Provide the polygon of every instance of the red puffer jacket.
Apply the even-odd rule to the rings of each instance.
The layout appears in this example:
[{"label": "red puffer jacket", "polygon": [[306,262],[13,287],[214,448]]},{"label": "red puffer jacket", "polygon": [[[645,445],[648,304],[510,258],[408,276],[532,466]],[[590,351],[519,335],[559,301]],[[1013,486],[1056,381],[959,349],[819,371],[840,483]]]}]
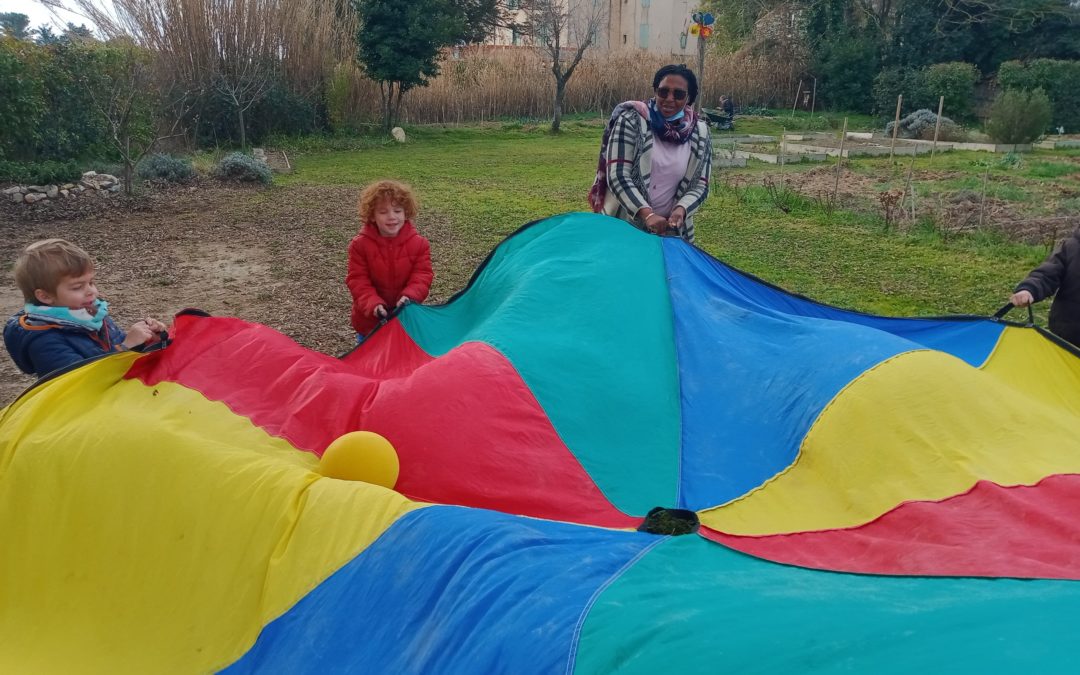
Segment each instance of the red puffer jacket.
[{"label": "red puffer jacket", "polygon": [[365,225],[350,243],[348,270],[346,282],[353,297],[351,320],[355,332],[366,335],[377,325],[378,319],[372,315],[374,310],[380,303],[390,312],[402,296],[420,304],[427,298],[433,278],[429,241],[419,234],[411,222],[406,222],[397,236],[390,238],[381,236],[374,224]]}]

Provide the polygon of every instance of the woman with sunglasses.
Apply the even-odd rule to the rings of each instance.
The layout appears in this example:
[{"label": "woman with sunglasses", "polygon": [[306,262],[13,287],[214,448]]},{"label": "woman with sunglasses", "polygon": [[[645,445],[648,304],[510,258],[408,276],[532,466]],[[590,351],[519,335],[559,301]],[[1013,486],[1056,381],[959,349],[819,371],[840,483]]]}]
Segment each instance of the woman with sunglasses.
[{"label": "woman with sunglasses", "polygon": [[652,82],[655,96],[647,101],[628,101],[615,107],[603,137],[597,174],[588,198],[593,210],[623,219],[640,228],[661,235],[677,235],[690,242],[694,241],[693,215],[708,195],[711,170],[712,145],[708,127],[693,107],[698,91],[697,81],[692,71],[683,64],[665,66],[656,72]]}]

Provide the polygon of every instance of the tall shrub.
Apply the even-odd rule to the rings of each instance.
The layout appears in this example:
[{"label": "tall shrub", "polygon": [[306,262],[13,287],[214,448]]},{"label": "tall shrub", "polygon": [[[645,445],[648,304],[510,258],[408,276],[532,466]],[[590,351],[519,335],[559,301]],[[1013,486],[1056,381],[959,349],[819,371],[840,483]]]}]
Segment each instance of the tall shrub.
[{"label": "tall shrub", "polygon": [[869,113],[874,107],[873,84],[879,68],[879,52],[877,42],[872,38],[855,34],[840,34],[823,39],[815,48],[813,68],[819,79],[818,94],[829,108]]},{"label": "tall shrub", "polygon": [[116,151],[110,142],[110,136],[105,119],[93,113],[95,108],[91,91],[82,85],[81,78],[87,78],[96,81],[108,76],[105,70],[116,65],[96,58],[95,46],[101,44],[94,41],[72,43],[68,41],[54,44],[42,49],[46,56],[42,67],[45,100],[48,114],[42,118],[39,127],[41,137],[36,152],[37,158],[54,160],[100,158],[117,159]]},{"label": "tall shrub", "polygon": [[883,70],[875,78],[873,87],[874,113],[879,115],[891,117],[895,111],[897,96],[903,95],[903,110],[909,110],[930,107],[929,100],[922,71],[910,68],[896,67]]},{"label": "tall shrub", "polygon": [[1068,133],[1080,132],[1080,60],[1071,60],[1037,59],[1026,64],[1016,61],[1003,62],[998,72],[998,84],[1005,91],[1013,90],[1030,91],[1042,88],[1052,105],[1051,126],[1063,126]]},{"label": "tall shrub", "polygon": [[992,106],[990,116],[985,126],[986,133],[994,140],[1000,143],[1030,143],[1044,133],[1051,119],[1051,102],[1043,90],[1039,89],[1032,92],[1013,90],[1005,91],[999,95]]},{"label": "tall shrub", "polygon": [[32,67],[28,52],[33,46],[4,36],[0,41],[0,159],[30,159],[39,136],[38,123],[45,113],[44,87],[38,70]]},{"label": "tall shrub", "polygon": [[935,110],[939,97],[944,97],[944,110],[956,119],[972,119],[975,87],[980,74],[973,64],[961,62],[950,62],[931,65],[924,69],[922,78],[928,95],[933,99]]}]

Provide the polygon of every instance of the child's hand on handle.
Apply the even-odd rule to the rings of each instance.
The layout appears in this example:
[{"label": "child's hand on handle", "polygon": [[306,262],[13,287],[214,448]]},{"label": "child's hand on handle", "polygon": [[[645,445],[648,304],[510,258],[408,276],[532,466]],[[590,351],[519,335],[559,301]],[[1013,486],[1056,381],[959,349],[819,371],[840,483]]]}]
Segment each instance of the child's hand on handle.
[{"label": "child's hand on handle", "polygon": [[411,301],[407,296],[403,296],[397,301],[396,306],[398,309],[410,303]]},{"label": "child's hand on handle", "polygon": [[129,350],[147,343],[155,339],[156,334],[146,320],[141,320],[132,325],[128,330],[124,341],[121,343],[124,348]]},{"label": "child's hand on handle", "polygon": [[387,318],[388,314],[386,307],[381,304],[376,306],[373,312],[373,315],[378,318],[383,319]]},{"label": "child's hand on handle", "polygon": [[1030,291],[1025,290],[1021,290],[1011,295],[1010,302],[1017,307],[1026,307],[1030,305],[1034,302],[1034,298]]},{"label": "child's hand on handle", "polygon": [[157,335],[164,332],[167,332],[167,326],[162,322],[153,318],[147,318],[143,320],[150,329],[152,331]]}]

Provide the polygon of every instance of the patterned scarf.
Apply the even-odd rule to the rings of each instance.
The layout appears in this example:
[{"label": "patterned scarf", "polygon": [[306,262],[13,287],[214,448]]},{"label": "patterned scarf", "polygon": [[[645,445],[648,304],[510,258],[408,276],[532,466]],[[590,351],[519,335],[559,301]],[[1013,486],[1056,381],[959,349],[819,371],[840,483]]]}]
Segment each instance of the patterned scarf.
[{"label": "patterned scarf", "polygon": [[670,122],[665,119],[656,106],[655,99],[650,99],[648,103],[650,125],[655,137],[669,143],[678,144],[683,144],[688,141],[696,125],[698,117],[696,112],[690,104],[684,108],[684,115],[679,119]]},{"label": "patterned scarf", "polygon": [[616,106],[610,117],[602,137],[596,175],[588,195],[588,200],[593,212],[598,213],[602,211],[607,191],[607,147],[616,121],[625,111],[633,109],[645,119],[649,120],[654,136],[666,142],[680,144],[687,142],[696,126],[698,115],[690,104],[683,109],[685,113],[682,118],[671,122],[666,121],[657,108],[654,99],[647,101],[626,101]]},{"label": "patterned scarf", "polygon": [[41,320],[62,325],[81,327],[96,333],[100,330],[108,313],[108,302],[98,298],[95,302],[95,313],[91,314],[85,309],[81,308],[73,310],[67,307],[50,306],[27,303],[24,307],[24,312],[28,318]]}]

